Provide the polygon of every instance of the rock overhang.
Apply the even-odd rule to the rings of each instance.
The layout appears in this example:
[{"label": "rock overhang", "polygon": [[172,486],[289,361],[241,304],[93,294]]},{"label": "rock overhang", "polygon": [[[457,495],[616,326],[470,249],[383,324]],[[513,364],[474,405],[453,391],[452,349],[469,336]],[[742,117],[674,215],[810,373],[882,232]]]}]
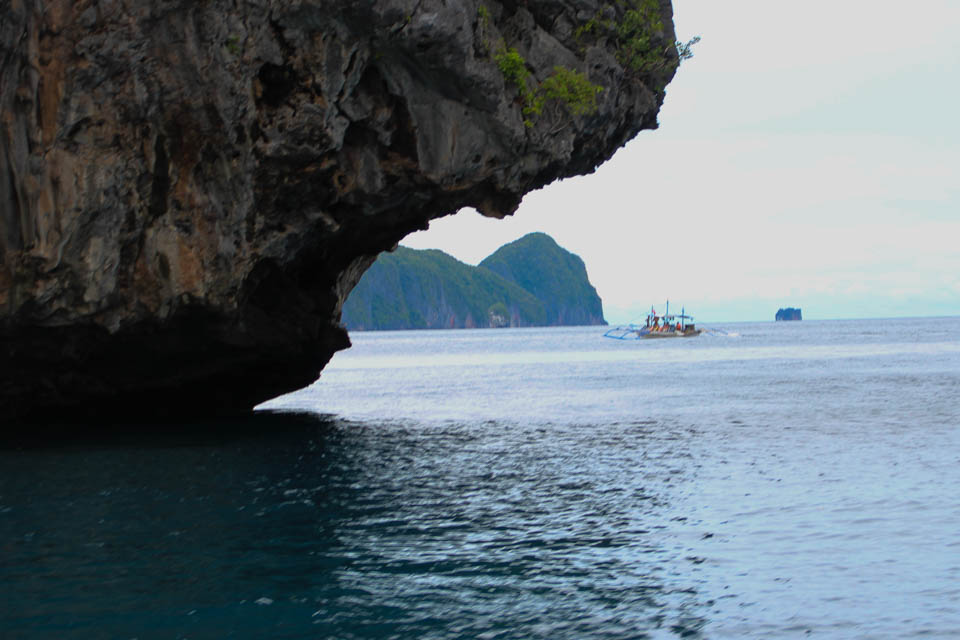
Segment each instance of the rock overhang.
[{"label": "rock overhang", "polygon": [[[420,0],[255,2],[21,0],[0,10],[0,140],[0,358],[0,407],[8,416],[124,412],[151,402],[159,413],[235,413],[314,380],[335,350],[350,344],[338,321],[342,302],[376,255],[435,218],[469,206],[495,218],[513,213],[524,194],[562,177],[591,172],[641,129],[652,128],[677,61],[669,1],[639,0],[620,2],[541,0],[518,2]],[[559,98],[542,99],[539,113],[531,114],[546,79],[566,68],[599,89],[594,111],[577,115]],[[630,35],[619,27],[628,11],[660,18],[647,35],[655,64],[635,68],[624,55]],[[514,50],[529,75],[524,88],[511,83],[497,58]]]}]

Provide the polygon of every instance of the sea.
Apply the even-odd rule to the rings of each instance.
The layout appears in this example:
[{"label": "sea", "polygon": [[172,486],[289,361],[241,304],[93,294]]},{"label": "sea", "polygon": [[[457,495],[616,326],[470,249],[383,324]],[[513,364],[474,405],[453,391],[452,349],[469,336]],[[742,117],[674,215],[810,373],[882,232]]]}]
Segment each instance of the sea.
[{"label": "sea", "polygon": [[713,324],[698,338],[642,341],[605,340],[603,327],[354,333],[352,348],[337,354],[313,386],[264,404],[248,419],[165,424],[145,419],[101,429],[69,424],[58,434],[4,442],[0,456],[0,638],[658,639],[663,638],[960,638],[960,317]]}]

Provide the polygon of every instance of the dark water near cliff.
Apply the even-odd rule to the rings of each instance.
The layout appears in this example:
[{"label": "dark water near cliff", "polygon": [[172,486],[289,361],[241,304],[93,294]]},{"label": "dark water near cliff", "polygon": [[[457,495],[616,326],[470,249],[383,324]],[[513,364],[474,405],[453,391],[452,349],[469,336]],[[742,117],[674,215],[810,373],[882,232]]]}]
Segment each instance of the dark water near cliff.
[{"label": "dark water near cliff", "polygon": [[636,343],[602,340],[597,328],[356,334],[354,349],[338,355],[316,386],[268,405],[305,414],[260,414],[198,436],[199,425],[154,426],[139,435],[7,446],[0,454],[0,638],[308,638],[957,638],[960,626],[960,318],[724,325],[734,336]]}]

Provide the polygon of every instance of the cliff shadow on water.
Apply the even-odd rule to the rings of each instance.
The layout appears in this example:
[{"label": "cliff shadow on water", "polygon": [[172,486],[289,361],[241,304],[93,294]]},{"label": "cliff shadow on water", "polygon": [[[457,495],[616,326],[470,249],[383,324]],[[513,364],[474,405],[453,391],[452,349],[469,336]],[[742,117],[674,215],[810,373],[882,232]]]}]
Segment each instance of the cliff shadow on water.
[{"label": "cliff shadow on water", "polygon": [[108,419],[81,419],[27,423],[0,433],[0,452],[56,450],[119,449],[139,449],[181,447],[219,447],[267,439],[304,442],[321,437],[340,423],[334,416],[304,412],[259,410],[232,417],[172,421],[159,416],[153,419],[148,416]]}]

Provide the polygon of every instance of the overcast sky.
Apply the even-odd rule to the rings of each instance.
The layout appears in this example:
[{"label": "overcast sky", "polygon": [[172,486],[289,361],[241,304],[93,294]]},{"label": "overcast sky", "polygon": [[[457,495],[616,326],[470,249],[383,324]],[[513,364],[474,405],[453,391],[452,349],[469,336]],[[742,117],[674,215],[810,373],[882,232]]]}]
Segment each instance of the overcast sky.
[{"label": "overcast sky", "polygon": [[641,317],[651,304],[683,305],[701,321],[770,320],[779,306],[800,306],[808,319],[960,314],[960,46],[960,3],[956,0],[917,0],[907,3],[823,0],[789,3],[755,0],[673,0],[678,38],[703,37],[668,88],[658,130],[643,132],[592,175],[558,182],[527,195],[514,217],[503,220],[486,219],[469,209],[432,223],[430,230],[411,235],[402,243],[413,248],[437,248],[473,265],[498,247],[533,231],[544,231],[585,261],[590,279],[601,296],[608,322],[626,322]]}]

